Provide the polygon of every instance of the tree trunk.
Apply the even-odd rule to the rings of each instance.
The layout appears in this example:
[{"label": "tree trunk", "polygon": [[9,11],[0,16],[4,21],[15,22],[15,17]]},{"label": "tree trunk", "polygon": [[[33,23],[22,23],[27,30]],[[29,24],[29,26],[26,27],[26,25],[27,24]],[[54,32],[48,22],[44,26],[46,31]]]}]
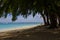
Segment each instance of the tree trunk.
[{"label": "tree trunk", "polygon": [[41,13],[41,17],[42,16],[44,21],[44,25],[48,25],[47,24],[44,14]]},{"label": "tree trunk", "polygon": [[52,13],[51,15],[50,13],[50,23],[51,23],[49,28],[57,28],[57,20],[56,15]]},{"label": "tree trunk", "polygon": [[49,25],[49,17],[47,15],[47,25]]},{"label": "tree trunk", "polygon": [[60,27],[60,17],[58,18],[59,24]]},{"label": "tree trunk", "polygon": [[60,26],[60,13],[57,14],[58,18],[58,22],[59,22],[58,26]]},{"label": "tree trunk", "polygon": [[59,20],[59,27],[60,25],[60,18]]},{"label": "tree trunk", "polygon": [[46,10],[45,8],[44,13],[46,17],[46,22],[48,26],[49,24],[49,17],[47,9]]},{"label": "tree trunk", "polygon": [[44,24],[47,25],[47,23],[45,17],[43,15]]}]

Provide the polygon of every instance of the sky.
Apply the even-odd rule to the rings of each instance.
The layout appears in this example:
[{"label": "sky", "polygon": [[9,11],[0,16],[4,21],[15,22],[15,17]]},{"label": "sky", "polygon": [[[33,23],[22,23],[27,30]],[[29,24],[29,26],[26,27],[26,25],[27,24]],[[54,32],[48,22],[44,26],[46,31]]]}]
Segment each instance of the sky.
[{"label": "sky", "polygon": [[[43,22],[43,17],[42,19],[41,15],[37,14],[36,15],[33,19],[32,15],[33,14],[30,15],[26,18],[22,18],[24,17],[20,15],[18,16],[16,21],[13,21],[18,23],[21,22]],[[10,15],[8,14],[7,18],[1,17],[0,19],[0,23],[7,23],[12,22],[11,18],[12,20],[12,15]]]}]

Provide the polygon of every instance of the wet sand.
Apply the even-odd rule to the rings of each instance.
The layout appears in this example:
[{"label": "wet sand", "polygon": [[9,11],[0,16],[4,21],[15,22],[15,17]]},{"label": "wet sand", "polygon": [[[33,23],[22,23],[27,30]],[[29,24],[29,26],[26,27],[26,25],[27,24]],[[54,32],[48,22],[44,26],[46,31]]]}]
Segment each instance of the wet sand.
[{"label": "wet sand", "polygon": [[47,29],[43,26],[36,26],[38,27],[28,28],[30,29],[19,30],[21,29],[17,30],[13,30],[2,32],[0,32],[0,40],[60,40],[60,29]]}]

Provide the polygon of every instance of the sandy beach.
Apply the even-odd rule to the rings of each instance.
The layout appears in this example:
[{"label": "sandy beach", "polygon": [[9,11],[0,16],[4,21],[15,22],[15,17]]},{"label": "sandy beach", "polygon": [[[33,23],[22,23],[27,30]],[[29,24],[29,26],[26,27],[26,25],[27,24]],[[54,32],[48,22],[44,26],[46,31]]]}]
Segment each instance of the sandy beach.
[{"label": "sandy beach", "polygon": [[0,32],[0,40],[60,40],[60,30],[56,29],[57,30],[53,29],[55,30],[50,30],[45,28],[43,24],[42,26],[34,26],[29,28],[19,29],[21,28],[17,29],[11,30]]}]

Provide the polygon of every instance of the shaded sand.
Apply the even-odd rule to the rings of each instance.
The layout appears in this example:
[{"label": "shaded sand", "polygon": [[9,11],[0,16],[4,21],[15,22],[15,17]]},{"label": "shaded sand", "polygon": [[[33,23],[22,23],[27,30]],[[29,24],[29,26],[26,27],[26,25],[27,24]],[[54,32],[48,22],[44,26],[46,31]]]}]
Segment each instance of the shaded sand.
[{"label": "shaded sand", "polygon": [[0,40],[60,40],[60,28],[58,29],[46,29],[44,25],[40,26],[37,26],[32,28],[21,30],[14,30],[2,32],[0,32]]}]

